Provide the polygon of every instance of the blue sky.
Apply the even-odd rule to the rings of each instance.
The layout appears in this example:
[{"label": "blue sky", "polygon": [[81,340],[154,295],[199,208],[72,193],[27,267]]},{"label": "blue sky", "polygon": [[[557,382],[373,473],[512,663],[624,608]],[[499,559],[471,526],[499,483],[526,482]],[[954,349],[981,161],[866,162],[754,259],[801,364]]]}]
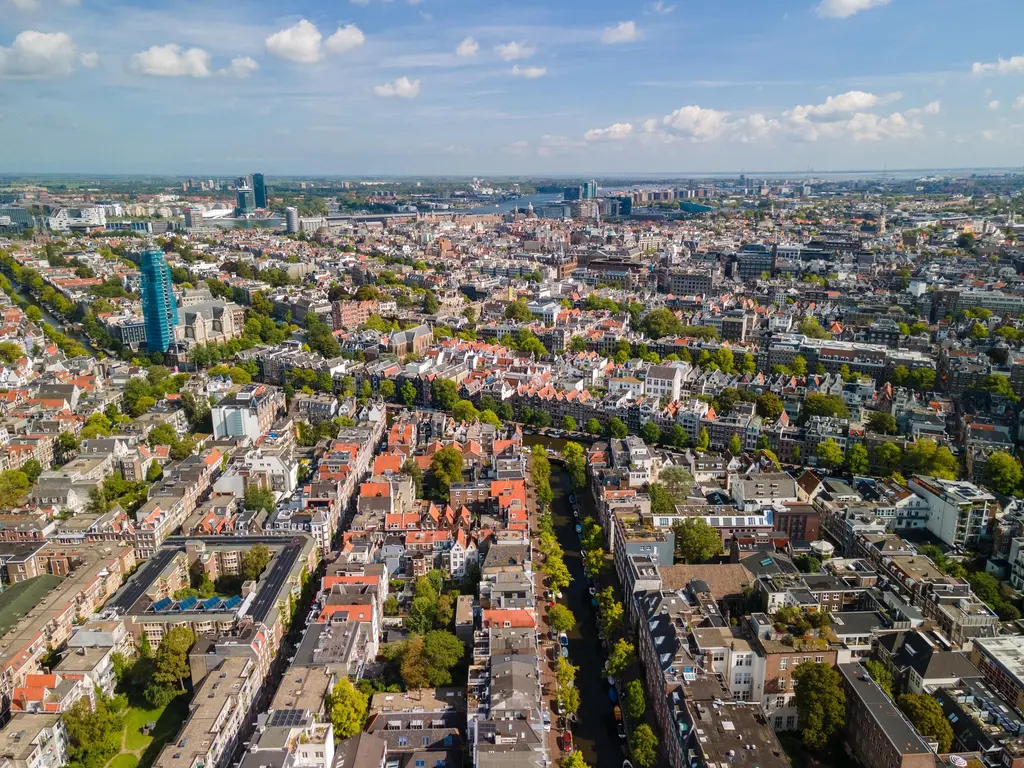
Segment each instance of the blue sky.
[{"label": "blue sky", "polygon": [[264,0],[0,0],[0,172],[232,174],[261,170],[268,174],[571,174],[1024,166],[1024,4],[1018,0],[551,0],[349,0],[268,2]]}]

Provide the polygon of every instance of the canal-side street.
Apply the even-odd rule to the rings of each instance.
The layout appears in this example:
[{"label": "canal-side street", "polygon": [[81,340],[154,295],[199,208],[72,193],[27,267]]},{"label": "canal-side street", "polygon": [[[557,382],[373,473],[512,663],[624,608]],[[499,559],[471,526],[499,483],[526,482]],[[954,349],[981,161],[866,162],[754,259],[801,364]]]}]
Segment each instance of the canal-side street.
[{"label": "canal-side street", "polygon": [[[598,637],[596,610],[592,604],[583,565],[580,541],[575,529],[576,523],[569,500],[571,493],[567,474],[559,462],[552,462],[551,485],[554,496],[552,513],[556,536],[564,552],[564,559],[573,580],[560,601],[574,613],[578,623],[569,634],[569,661],[578,668],[576,679],[581,701],[577,722],[571,728],[576,748],[580,750],[586,762],[595,768],[620,768],[623,758],[623,743],[616,735],[608,684],[604,674],[605,651]],[[546,652],[543,681],[550,695],[555,689],[551,648],[558,642],[547,639],[546,603],[543,599],[542,575],[538,567],[537,582],[539,628],[542,633],[542,648]],[[555,763],[566,753],[560,750],[557,715],[553,715],[553,727],[549,735],[549,754]],[[551,696],[544,696],[550,708]]]}]

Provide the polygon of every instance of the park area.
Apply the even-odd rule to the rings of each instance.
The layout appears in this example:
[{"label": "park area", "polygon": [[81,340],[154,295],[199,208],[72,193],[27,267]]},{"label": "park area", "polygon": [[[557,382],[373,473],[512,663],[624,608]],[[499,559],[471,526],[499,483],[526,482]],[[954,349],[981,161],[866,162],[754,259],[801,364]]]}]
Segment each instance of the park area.
[{"label": "park area", "polygon": [[[154,763],[161,749],[175,737],[187,715],[189,695],[184,694],[175,698],[166,707],[150,708],[135,706],[129,707],[124,713],[124,727],[122,733],[121,751],[106,764],[106,768],[147,768]],[[147,733],[147,728],[151,724],[155,725],[151,731]]]}]

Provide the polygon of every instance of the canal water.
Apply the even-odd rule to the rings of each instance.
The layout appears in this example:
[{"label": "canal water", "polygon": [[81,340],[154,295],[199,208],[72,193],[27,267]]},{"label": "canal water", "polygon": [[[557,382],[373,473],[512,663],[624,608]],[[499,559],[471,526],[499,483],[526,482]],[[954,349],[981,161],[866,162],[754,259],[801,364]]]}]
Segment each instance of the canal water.
[{"label": "canal water", "polygon": [[[624,759],[623,742],[618,739],[609,696],[609,687],[604,671],[606,654],[598,635],[596,608],[592,605],[588,582],[584,573],[580,541],[575,529],[576,523],[569,500],[571,492],[568,476],[560,462],[552,462],[551,485],[553,493],[552,514],[557,538],[564,551],[564,559],[573,579],[572,584],[563,593],[563,602],[575,615],[578,624],[569,635],[569,660],[578,668],[576,683],[580,692],[581,705],[578,714],[579,721],[572,728],[575,745],[582,753],[587,764],[596,768],[620,768]],[[553,449],[560,448],[563,441],[527,438],[526,443],[541,443]],[[590,506],[581,498],[581,519],[590,511]]]},{"label": "canal water", "polygon": [[39,309],[42,315],[42,322],[53,327],[57,330],[74,339],[84,346],[89,354],[95,357],[98,351],[87,336],[83,333],[76,332],[67,327],[66,323],[58,318],[47,308],[31,296],[29,292],[12,280],[11,282],[18,296],[30,305],[35,306]]}]

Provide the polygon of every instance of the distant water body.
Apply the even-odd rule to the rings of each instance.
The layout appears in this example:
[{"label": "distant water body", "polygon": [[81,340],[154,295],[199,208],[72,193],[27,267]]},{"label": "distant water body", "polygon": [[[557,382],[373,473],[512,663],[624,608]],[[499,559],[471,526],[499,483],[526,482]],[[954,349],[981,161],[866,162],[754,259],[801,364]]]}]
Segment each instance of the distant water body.
[{"label": "distant water body", "polygon": [[563,200],[561,194],[535,194],[533,195],[523,196],[517,199],[505,201],[500,203],[480,206],[467,210],[469,214],[503,214],[517,208],[526,208],[531,202],[535,208],[540,205]]}]

